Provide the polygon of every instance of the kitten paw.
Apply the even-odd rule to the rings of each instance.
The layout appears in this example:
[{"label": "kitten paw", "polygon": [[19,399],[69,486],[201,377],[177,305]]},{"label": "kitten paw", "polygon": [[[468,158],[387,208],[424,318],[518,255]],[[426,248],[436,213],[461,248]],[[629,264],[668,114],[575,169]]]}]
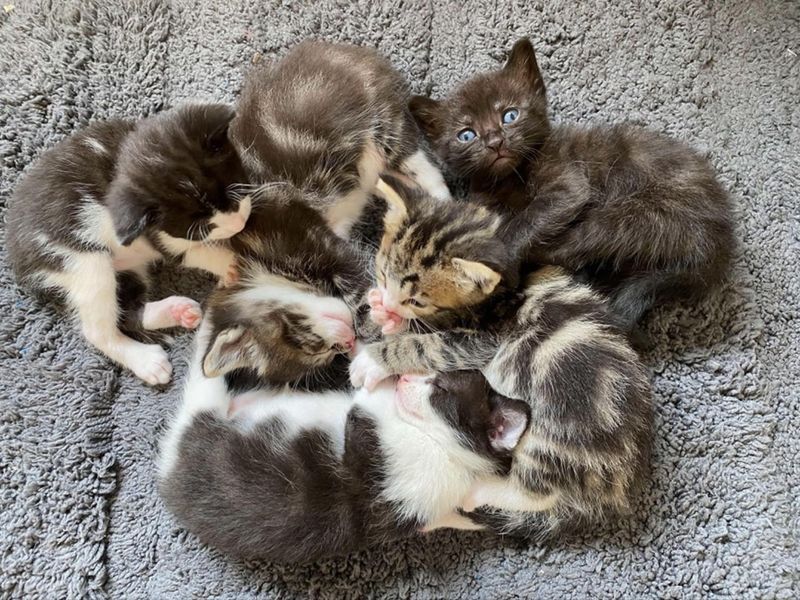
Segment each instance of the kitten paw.
[{"label": "kitten paw", "polygon": [[405,319],[399,315],[385,308],[383,301],[383,290],[376,288],[372,288],[367,295],[367,300],[370,307],[370,318],[372,322],[380,326],[383,335],[393,334],[403,330],[407,323]]},{"label": "kitten paw", "polygon": [[178,326],[188,329],[195,329],[202,318],[202,311],[199,304],[191,298],[179,296],[170,296],[159,301],[149,302],[145,305],[142,317],[142,325],[144,329],[149,330],[169,328]]},{"label": "kitten paw", "polygon": [[162,385],[168,383],[171,377],[172,371],[172,366],[165,351],[159,345],[143,345],[136,350],[134,355],[127,365],[135,375],[150,385]]},{"label": "kitten paw", "polygon": [[170,311],[176,324],[186,329],[195,329],[199,324],[202,319],[202,310],[199,303],[189,298],[184,298],[176,297],[174,302],[170,307]]},{"label": "kitten paw", "polygon": [[328,313],[323,313],[320,319],[321,333],[323,338],[328,341],[331,347],[343,353],[351,353],[355,346],[355,334],[351,322],[340,316]]},{"label": "kitten paw", "polygon": [[351,363],[349,370],[351,383],[356,388],[365,387],[369,390],[373,390],[379,383],[392,375],[386,369],[371,357],[367,351],[361,351]]}]

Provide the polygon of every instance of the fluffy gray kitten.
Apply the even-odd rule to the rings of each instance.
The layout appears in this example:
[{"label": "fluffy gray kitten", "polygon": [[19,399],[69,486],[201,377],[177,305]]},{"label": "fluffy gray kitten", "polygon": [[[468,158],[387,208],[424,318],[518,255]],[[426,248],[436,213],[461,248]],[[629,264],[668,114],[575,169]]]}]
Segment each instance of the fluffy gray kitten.
[{"label": "fluffy gray kitten", "polygon": [[155,302],[145,302],[149,283],[148,266],[166,256],[180,258],[184,266],[203,269],[225,279],[234,258],[227,240],[244,228],[252,208],[249,196],[232,196],[231,186],[245,182],[245,174],[239,158],[227,135],[233,108],[220,104],[193,104],[181,106],[138,122],[117,119],[95,123],[76,133],[44,153],[16,187],[7,215],[8,249],[11,264],[21,286],[46,297],[62,295],[89,343],[151,385],[167,383],[173,370],[161,345],[143,343],[130,337],[138,332],[180,326],[194,329],[202,317],[199,305],[192,299],[174,296]]},{"label": "fluffy gray kitten", "polygon": [[409,89],[402,75],[383,57],[373,49],[308,40],[296,46],[278,61],[256,66],[247,74],[231,131],[253,183],[288,181],[303,191],[338,235],[346,236],[350,228],[359,218],[380,173],[388,169],[399,169],[411,175],[435,197],[449,198],[449,192],[437,168],[433,166],[419,146],[419,131],[407,108]]}]

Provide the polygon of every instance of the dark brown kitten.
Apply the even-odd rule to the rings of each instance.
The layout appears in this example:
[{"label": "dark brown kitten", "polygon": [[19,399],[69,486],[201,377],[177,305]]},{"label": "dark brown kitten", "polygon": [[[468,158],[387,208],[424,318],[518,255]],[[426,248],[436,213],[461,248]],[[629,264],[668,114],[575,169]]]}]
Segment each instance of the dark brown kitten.
[{"label": "dark brown kitten", "polygon": [[407,109],[409,85],[390,62],[373,49],[318,41],[306,41],[294,47],[279,60],[258,65],[247,74],[232,129],[232,137],[240,150],[252,182],[287,181],[301,189],[338,235],[346,236],[351,226],[357,222],[380,173],[387,169],[400,169],[412,176],[435,197],[449,198],[449,192],[440,174],[419,147],[419,131]]},{"label": "dark brown kitten", "polygon": [[507,212],[505,238],[531,262],[559,265],[582,274],[611,297],[612,308],[622,326],[630,330],[649,308],[669,299],[703,294],[726,278],[735,244],[731,203],[708,161],[684,144],[649,131],[627,125],[585,128],[566,126],[551,127],[547,115],[545,88],[531,43],[525,38],[515,44],[503,69],[479,74],[466,82],[441,101],[414,96],[409,107],[431,139],[438,154],[455,173],[470,180],[472,198]]}]

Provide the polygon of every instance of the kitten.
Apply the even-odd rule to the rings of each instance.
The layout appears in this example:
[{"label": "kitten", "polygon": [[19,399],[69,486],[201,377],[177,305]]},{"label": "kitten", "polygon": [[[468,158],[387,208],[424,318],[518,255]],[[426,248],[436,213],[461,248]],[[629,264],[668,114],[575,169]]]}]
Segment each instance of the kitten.
[{"label": "kitten", "polygon": [[140,343],[127,335],[141,329],[151,330],[180,326],[193,329],[198,323],[202,312],[194,300],[177,296],[145,304],[149,265],[165,256],[180,256],[185,266],[205,269],[220,277],[227,275],[233,256],[225,241],[243,228],[250,211],[250,198],[234,199],[227,193],[228,186],[245,181],[244,169],[226,133],[234,113],[230,107],[218,104],[197,104],[178,107],[136,123],[120,119],[96,123],[74,134],[43,154],[16,188],[7,216],[9,257],[20,285],[48,297],[54,293],[64,297],[88,341],[111,359],[124,366],[151,385],[167,383],[172,366],[160,345]]},{"label": "kitten", "polygon": [[227,287],[213,291],[205,306],[205,319],[211,332],[204,352],[203,369],[206,376],[228,375],[229,384],[238,390],[268,384],[289,384],[306,389],[346,385],[347,360],[343,357],[354,349],[357,328],[361,337],[370,337],[369,328],[358,320],[370,280],[367,255],[332,232],[318,211],[308,206],[300,192],[288,184],[271,184],[250,192],[254,208],[245,229],[230,241],[236,256],[238,280]]},{"label": "kitten", "polygon": [[196,358],[178,414],[163,441],[159,464],[159,489],[166,505],[181,523],[205,543],[238,557],[265,559],[281,563],[312,562],[437,527],[457,525],[469,529],[482,529],[455,512],[473,482],[503,473],[508,468],[508,450],[516,444],[514,429],[503,428],[507,420],[528,421],[525,405],[495,396],[478,373],[453,373],[432,377],[403,377],[395,384],[384,384],[373,391],[308,393],[284,391],[257,391],[233,399],[219,379],[204,379]]},{"label": "kitten", "polygon": [[380,173],[387,169],[400,169],[410,174],[435,197],[449,198],[450,194],[440,173],[419,147],[419,131],[407,109],[409,90],[404,78],[387,60],[372,49],[308,40],[296,46],[283,58],[273,63],[255,66],[246,77],[235,118],[231,128],[232,138],[240,151],[252,182],[288,181],[309,195],[315,208],[319,209],[332,229],[340,236],[346,237],[352,225],[357,222]]},{"label": "kitten", "polygon": [[[506,426],[518,431],[522,440],[514,449],[510,476],[478,483],[461,503],[466,511],[486,506],[493,518],[486,522],[508,534],[527,530],[526,534],[541,538],[559,527],[627,510],[647,470],[652,418],[651,392],[644,366],[615,324],[605,298],[558,267],[543,267],[525,278],[520,291],[499,288],[503,275],[486,260],[478,260],[467,279],[454,264],[472,244],[484,244],[501,225],[483,215],[484,223],[479,223],[471,209],[442,222],[441,203],[424,197],[410,196],[403,189],[403,197],[390,191],[385,195],[391,207],[385,218],[385,235],[376,262],[380,266],[378,322],[385,321],[384,309],[389,302],[408,320],[426,319],[433,332],[393,335],[378,343],[367,345],[351,364],[351,383],[371,387],[392,374],[438,372],[480,368],[494,390],[508,398],[524,401],[531,409],[530,422],[508,420]],[[519,515],[525,512],[537,512],[535,516]]]},{"label": "kitten", "polygon": [[559,265],[583,275],[611,296],[611,306],[622,327],[630,330],[648,309],[669,299],[699,295],[714,288],[727,276],[735,243],[731,203],[708,161],[686,145],[650,131],[626,125],[584,128],[549,125],[544,84],[531,43],[523,38],[515,44],[503,69],[479,74],[461,85],[443,101],[414,96],[409,107],[447,167],[470,181],[473,197],[512,216],[505,235],[513,247],[519,245],[534,263]]}]

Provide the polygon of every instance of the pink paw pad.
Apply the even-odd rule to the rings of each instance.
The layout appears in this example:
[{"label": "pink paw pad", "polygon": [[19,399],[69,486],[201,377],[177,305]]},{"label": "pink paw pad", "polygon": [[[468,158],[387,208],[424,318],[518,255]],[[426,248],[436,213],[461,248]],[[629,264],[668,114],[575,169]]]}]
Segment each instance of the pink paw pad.
[{"label": "pink paw pad", "polygon": [[200,307],[195,301],[189,299],[185,299],[174,303],[170,307],[170,313],[178,326],[188,329],[193,329],[198,326],[202,318],[202,311]]}]

